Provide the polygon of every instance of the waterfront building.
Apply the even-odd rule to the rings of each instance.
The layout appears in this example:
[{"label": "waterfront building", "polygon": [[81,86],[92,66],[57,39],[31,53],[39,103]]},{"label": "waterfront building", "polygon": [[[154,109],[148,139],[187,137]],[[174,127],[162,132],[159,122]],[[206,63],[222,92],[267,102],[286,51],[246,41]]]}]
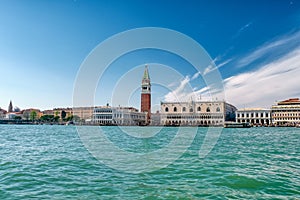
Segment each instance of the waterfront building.
[{"label": "waterfront building", "polygon": [[151,114],[151,118],[150,125],[153,126],[157,126],[161,125],[161,117],[159,111],[155,112],[157,113],[153,113]]},{"label": "waterfront building", "polygon": [[20,112],[22,116],[22,119],[29,120],[30,118],[31,113],[34,112],[36,113],[35,119],[39,119],[42,115],[43,117],[43,111],[42,113],[39,109],[29,108],[30,109],[25,109]]},{"label": "waterfront building", "polygon": [[22,113],[20,112],[7,112],[5,118],[7,120],[13,120],[17,117],[23,118],[22,117]]},{"label": "waterfront building", "polygon": [[73,113],[72,108],[54,108],[53,110],[54,116],[58,116],[61,118],[59,119],[64,119],[68,117],[72,116]]},{"label": "waterfront building", "polygon": [[145,125],[146,123],[146,119],[147,113],[145,112],[139,112],[136,108],[130,107],[112,107],[108,105],[106,106],[94,108],[93,115],[93,122],[94,124],[105,125],[119,125],[124,126],[141,125]]},{"label": "waterfront building", "polygon": [[271,111],[270,109],[258,108],[245,108],[243,109],[238,109],[236,112],[236,122],[242,123],[247,122],[253,125],[260,126],[266,126],[271,124]]},{"label": "waterfront building", "polygon": [[235,112],[237,109],[232,105],[224,101],[191,101],[189,102],[161,102],[161,125],[176,125],[199,126],[223,126],[225,121],[235,121]]},{"label": "waterfront building", "polygon": [[73,116],[78,116],[80,120],[84,120],[86,122],[91,122],[93,117],[94,108],[98,108],[96,107],[75,107],[71,110],[73,110]]},{"label": "waterfront building", "polygon": [[4,119],[6,116],[7,111],[3,109],[0,108],[0,119]]},{"label": "waterfront building", "polygon": [[46,110],[42,111],[43,115],[54,115],[54,111],[52,110]]},{"label": "waterfront building", "polygon": [[292,98],[290,99],[278,102],[277,105],[273,105],[271,109],[273,123],[276,125],[282,126],[283,125],[288,125],[292,126],[298,124],[300,124],[300,102],[299,98]]},{"label": "waterfront building", "polygon": [[141,112],[146,112],[147,114],[147,124],[151,123],[150,122],[151,114],[151,87],[150,78],[148,70],[148,66],[146,65],[144,70],[144,74],[142,79],[141,90]]}]

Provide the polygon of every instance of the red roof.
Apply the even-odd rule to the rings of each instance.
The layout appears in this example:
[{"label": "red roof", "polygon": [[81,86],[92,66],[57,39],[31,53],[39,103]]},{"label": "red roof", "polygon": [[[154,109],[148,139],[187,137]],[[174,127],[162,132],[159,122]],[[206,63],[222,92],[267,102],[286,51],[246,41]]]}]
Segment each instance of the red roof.
[{"label": "red roof", "polygon": [[285,100],[278,103],[278,105],[293,104],[300,104],[300,102],[299,98],[292,98]]}]

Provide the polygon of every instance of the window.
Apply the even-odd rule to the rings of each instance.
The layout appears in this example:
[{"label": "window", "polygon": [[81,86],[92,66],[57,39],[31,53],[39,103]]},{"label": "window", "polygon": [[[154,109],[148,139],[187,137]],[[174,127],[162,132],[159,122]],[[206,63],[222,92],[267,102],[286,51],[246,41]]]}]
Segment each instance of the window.
[{"label": "window", "polygon": [[208,107],[207,106],[206,112],[210,112],[210,108]]},{"label": "window", "polygon": [[186,112],[186,107],[183,107],[182,110],[184,112]]},{"label": "window", "polygon": [[193,110],[194,109],[190,108],[190,112],[193,112]]},{"label": "window", "polygon": [[216,112],[220,112],[220,108],[218,107],[217,106]]},{"label": "window", "polygon": [[177,107],[174,107],[173,111],[176,112],[177,112]]},{"label": "window", "polygon": [[201,107],[199,106],[197,109],[198,112],[201,111]]},{"label": "window", "polygon": [[169,110],[167,106],[165,109],[165,112],[168,112]]}]

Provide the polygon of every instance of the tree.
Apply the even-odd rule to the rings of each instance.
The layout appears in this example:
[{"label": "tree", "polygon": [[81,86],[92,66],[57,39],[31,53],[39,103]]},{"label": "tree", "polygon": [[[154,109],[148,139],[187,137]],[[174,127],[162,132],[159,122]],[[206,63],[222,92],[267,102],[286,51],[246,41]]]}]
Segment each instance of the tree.
[{"label": "tree", "polygon": [[55,122],[59,122],[58,121],[60,117],[59,116],[55,116],[54,119]]},{"label": "tree", "polygon": [[24,111],[23,116],[27,121],[30,117],[30,113],[28,111]]},{"label": "tree", "polygon": [[15,116],[14,119],[17,120],[21,120],[23,118],[20,116]]},{"label": "tree", "polygon": [[63,120],[66,116],[66,112],[63,110],[61,113],[61,117]]},{"label": "tree", "polygon": [[30,119],[33,121],[36,119],[37,115],[36,111],[31,111],[30,115]]}]

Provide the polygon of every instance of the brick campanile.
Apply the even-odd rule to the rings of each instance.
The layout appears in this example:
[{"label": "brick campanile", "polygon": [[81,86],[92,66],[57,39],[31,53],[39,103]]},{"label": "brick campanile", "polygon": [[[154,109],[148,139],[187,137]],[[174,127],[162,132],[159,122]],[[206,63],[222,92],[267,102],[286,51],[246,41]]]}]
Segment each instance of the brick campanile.
[{"label": "brick campanile", "polygon": [[146,64],[142,81],[141,90],[141,112],[147,112],[147,124],[149,124],[151,115],[151,86],[149,74],[148,70],[148,66]]}]

